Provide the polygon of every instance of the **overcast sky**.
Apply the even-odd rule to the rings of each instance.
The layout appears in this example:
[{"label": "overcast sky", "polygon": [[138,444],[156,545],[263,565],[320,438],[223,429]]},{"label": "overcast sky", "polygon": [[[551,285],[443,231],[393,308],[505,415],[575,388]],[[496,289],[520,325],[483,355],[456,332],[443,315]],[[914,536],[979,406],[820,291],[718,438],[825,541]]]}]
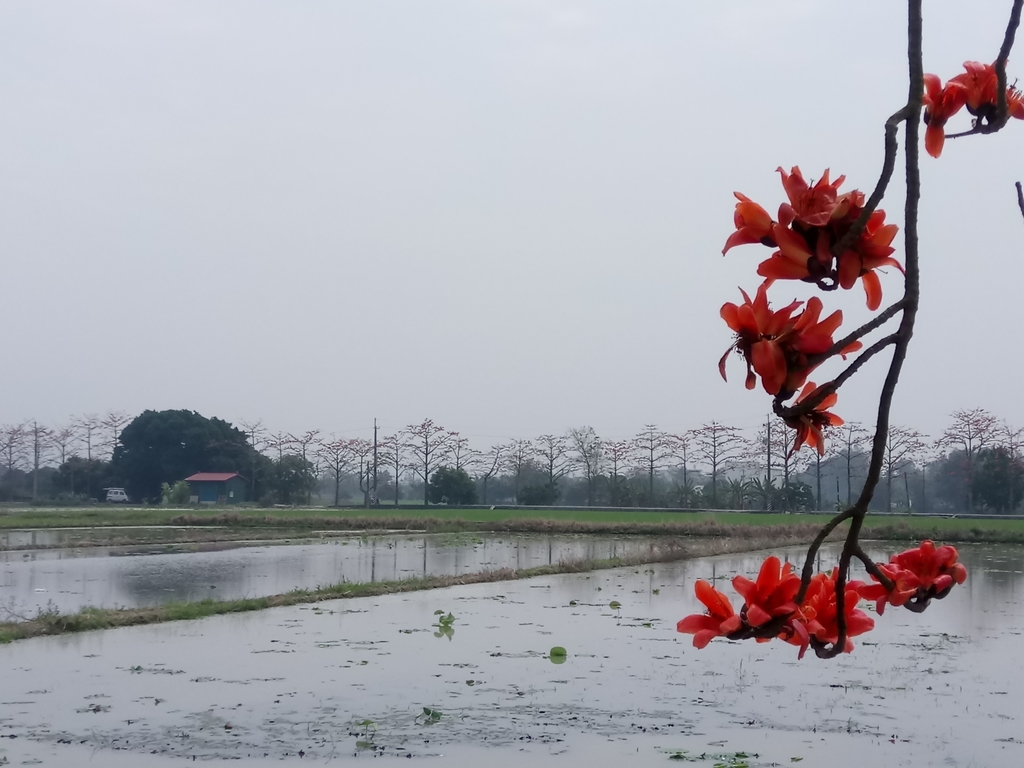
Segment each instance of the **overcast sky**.
[{"label": "overcast sky", "polygon": [[[732,340],[718,309],[759,284],[754,269],[770,251],[752,245],[719,255],[732,226],[733,190],[742,190],[774,212],[783,196],[776,167],[798,165],[815,178],[827,167],[870,192],[880,167],[883,121],[906,99],[903,3],[719,0],[715,2],[481,1],[166,2],[5,0],[0,6],[0,304],[4,354],[0,423],[35,418],[51,424],[88,411],[186,408],[234,421],[260,418],[273,429],[365,434],[375,415],[387,431],[429,417],[482,443],[590,424],[607,439],[628,436],[650,421],[676,432],[713,419],[752,429],[770,408],[768,395],[743,389],[743,361],[734,358],[726,385],[715,365]],[[1024,426],[1018,371],[1024,229],[1012,184],[1024,176],[1024,123],[1013,121],[1002,134],[949,142],[940,161],[923,156],[922,311],[895,406],[894,420],[937,435],[954,409],[981,406]],[[968,59],[993,60],[1006,22],[1009,0],[927,3],[925,67],[947,79]],[[868,420],[884,367],[881,358],[841,393],[838,414]],[[846,328],[867,317],[860,286],[824,300],[847,311]],[[776,306],[812,295],[802,283],[785,283],[771,291]],[[895,183],[884,206],[891,219],[902,222],[902,185]],[[890,272],[882,278],[887,298],[899,297],[900,279]]]}]

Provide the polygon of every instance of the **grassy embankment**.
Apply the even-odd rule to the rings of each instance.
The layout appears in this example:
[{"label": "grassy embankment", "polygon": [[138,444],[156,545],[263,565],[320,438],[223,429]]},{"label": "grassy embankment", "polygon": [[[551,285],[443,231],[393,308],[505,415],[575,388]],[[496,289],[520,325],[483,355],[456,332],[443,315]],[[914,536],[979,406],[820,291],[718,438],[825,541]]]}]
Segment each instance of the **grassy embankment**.
[{"label": "grassy embankment", "polygon": [[[176,510],[159,507],[139,508],[87,507],[79,508],[9,508],[0,510],[0,529],[27,528],[184,525],[202,527],[219,526],[223,534],[202,533],[201,540],[245,538],[260,529],[259,537],[274,537],[274,528],[286,536],[313,530],[341,530],[492,531],[504,532],[641,534],[648,535],[729,535],[745,527],[765,528],[822,525],[827,519],[825,515],[742,512],[669,512],[665,511],[532,509],[384,508],[379,510],[290,508],[286,509]],[[1024,543],[1024,520],[947,518],[912,516],[870,515],[865,525],[868,537],[884,540],[911,540],[931,537],[949,542],[991,542]]]}]

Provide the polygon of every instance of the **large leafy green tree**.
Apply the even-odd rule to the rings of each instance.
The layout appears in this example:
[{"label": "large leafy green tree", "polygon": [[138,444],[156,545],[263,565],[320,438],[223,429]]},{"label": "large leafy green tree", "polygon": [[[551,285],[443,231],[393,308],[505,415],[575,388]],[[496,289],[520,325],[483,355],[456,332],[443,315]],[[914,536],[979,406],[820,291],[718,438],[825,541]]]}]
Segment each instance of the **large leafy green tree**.
[{"label": "large leafy green tree", "polygon": [[428,491],[430,503],[445,503],[455,505],[475,504],[477,500],[476,484],[464,469],[456,469],[449,467],[440,467],[430,478]]},{"label": "large leafy green tree", "polygon": [[272,463],[268,481],[270,497],[275,503],[286,504],[302,504],[306,502],[316,482],[315,468],[312,463],[298,455],[286,455]]},{"label": "large leafy green tree", "polygon": [[112,472],[123,484],[132,500],[160,501],[162,483],[173,484],[197,472],[238,472],[243,474],[252,467],[255,451],[248,443],[246,434],[222,419],[208,418],[190,410],[172,410],[158,411],[146,410],[123,429],[112,462]]},{"label": "large leafy green tree", "polygon": [[982,450],[979,454],[979,461],[971,481],[973,498],[984,503],[987,508],[998,513],[1012,513],[1024,494],[1024,465],[1004,447],[999,446]]},{"label": "large leafy green tree", "polygon": [[56,483],[57,488],[60,492],[74,496],[83,496],[87,498],[102,499],[101,491],[104,487],[113,484],[110,480],[111,468],[109,463],[98,459],[89,459],[71,455],[59,468]]}]

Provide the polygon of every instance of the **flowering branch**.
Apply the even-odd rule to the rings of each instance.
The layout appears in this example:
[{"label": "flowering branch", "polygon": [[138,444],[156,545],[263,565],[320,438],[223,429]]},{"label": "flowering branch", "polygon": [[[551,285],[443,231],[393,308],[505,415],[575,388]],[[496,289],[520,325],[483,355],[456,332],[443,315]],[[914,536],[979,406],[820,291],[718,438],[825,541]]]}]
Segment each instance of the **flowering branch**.
[{"label": "flowering branch", "polygon": [[[1020,20],[1024,0],[1015,0],[999,56],[993,65],[971,62],[944,87],[937,76],[924,73],[922,47],[922,0],[908,0],[908,101],[886,121],[884,161],[878,182],[867,201],[861,192],[838,193],[845,176],[831,182],[828,170],[811,186],[796,166],[789,173],[779,168],[789,201],[780,205],[777,222],[762,206],[736,192],[735,231],[727,240],[723,254],[735,246],[756,243],[779,249],[757,267],[764,280],[754,300],[744,291],[744,304],[725,303],[720,313],[737,338],[718,364],[724,379],[728,355],[734,350],[746,358],[748,389],[760,382],[773,399],[773,411],[795,430],[794,452],[807,443],[824,455],[823,429],[844,423],[828,410],[837,402],[837,391],[879,352],[893,348],[879,400],[867,476],[857,502],[824,525],[808,549],[800,577],[773,556],[766,559],[756,582],[739,575],[732,582],[745,601],[737,614],[727,597],[705,581],[697,581],[696,592],[708,613],[685,617],[676,628],[694,634],[694,645],[704,647],[713,637],[782,639],[825,659],[853,650],[852,638],[872,629],[875,621],[856,607],[861,599],[875,600],[879,616],[887,603],[919,612],[968,577],[955,549],[926,541],[883,564],[874,563],[861,546],[860,537],[871,500],[881,478],[893,398],[914,330],[920,298],[918,217],[920,196],[920,123],[925,122],[924,147],[933,158],[941,156],[946,121],[964,106],[975,116],[973,133],[992,133],[1002,128],[1010,116],[1024,119],[1024,95],[1014,87],[1007,88],[1005,68]],[[838,342],[831,338],[843,321],[839,310],[822,320],[823,302],[817,297],[773,311],[766,292],[777,280],[800,280],[826,291],[851,288],[860,279],[871,311],[879,309],[883,293],[876,269],[894,265],[904,273],[903,297]],[[885,223],[885,212],[878,208],[896,168],[898,124],[906,123],[905,172],[904,265],[890,257],[897,226]],[[822,543],[844,523],[849,523],[837,567],[830,573],[814,574],[814,563]],[[863,350],[839,375],[819,387],[808,381],[811,372],[830,358]],[[861,340],[900,314],[899,328],[865,348]],[[859,561],[875,583],[849,580],[852,560]],[[1024,216],[1024,188],[1017,182],[1018,203]]]},{"label": "flowering branch", "polygon": [[998,56],[993,65],[997,79],[997,100],[993,110],[977,115],[971,130],[952,134],[947,134],[946,138],[959,138],[970,135],[995,133],[1005,126],[1010,116],[1010,107],[1008,99],[1009,91],[1007,85],[1006,66],[1015,38],[1015,34],[1020,22],[1024,0],[1014,0],[1004,37]]}]

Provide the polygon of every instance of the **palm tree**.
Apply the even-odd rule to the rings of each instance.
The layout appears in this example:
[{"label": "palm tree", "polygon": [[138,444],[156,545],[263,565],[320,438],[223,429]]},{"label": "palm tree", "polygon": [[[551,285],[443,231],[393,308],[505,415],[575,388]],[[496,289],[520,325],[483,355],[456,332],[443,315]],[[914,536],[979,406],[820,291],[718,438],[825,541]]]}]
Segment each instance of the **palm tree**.
[{"label": "palm tree", "polygon": [[725,489],[725,497],[729,508],[734,509],[743,509],[747,500],[750,495],[750,482],[744,477],[737,479],[731,479],[726,482]]}]

